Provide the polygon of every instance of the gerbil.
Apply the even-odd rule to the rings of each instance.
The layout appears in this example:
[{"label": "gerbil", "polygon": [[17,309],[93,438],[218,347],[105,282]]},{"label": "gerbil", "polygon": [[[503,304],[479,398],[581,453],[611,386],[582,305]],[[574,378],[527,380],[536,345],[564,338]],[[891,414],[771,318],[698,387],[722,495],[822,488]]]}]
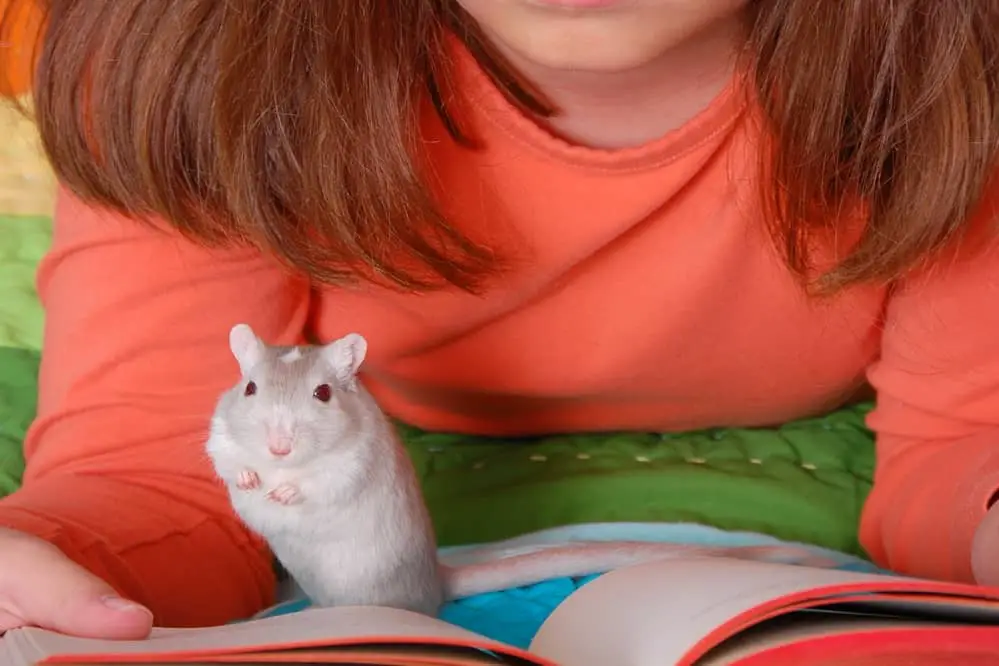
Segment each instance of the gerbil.
[{"label": "gerbil", "polygon": [[230,348],[240,368],[241,380],[219,398],[206,448],[217,473],[227,487],[235,511],[247,526],[267,541],[274,554],[316,606],[365,605],[397,607],[436,616],[442,604],[453,599],[530,584],[557,577],[589,575],[632,564],[673,557],[690,551],[760,559],[780,559],[780,547],[696,548],[645,542],[590,543],[553,547],[489,563],[452,567],[438,563],[436,537],[412,463],[390,421],[356,376],[368,351],[365,338],[352,333],[323,346],[275,347],[262,342],[248,325],[238,324],[230,331]]}]

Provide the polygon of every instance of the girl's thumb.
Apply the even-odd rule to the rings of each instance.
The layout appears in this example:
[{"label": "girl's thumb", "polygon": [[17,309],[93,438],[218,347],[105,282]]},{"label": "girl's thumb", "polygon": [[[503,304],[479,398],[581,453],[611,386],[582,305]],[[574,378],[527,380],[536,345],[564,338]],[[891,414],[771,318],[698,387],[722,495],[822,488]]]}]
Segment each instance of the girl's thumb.
[{"label": "girl's thumb", "polygon": [[11,544],[5,558],[4,567],[11,575],[3,575],[0,581],[0,595],[12,601],[16,613],[28,624],[75,636],[118,640],[147,638],[153,622],[152,613],[143,606],[121,598],[109,585],[69,559],[51,544],[30,539],[26,542]]}]

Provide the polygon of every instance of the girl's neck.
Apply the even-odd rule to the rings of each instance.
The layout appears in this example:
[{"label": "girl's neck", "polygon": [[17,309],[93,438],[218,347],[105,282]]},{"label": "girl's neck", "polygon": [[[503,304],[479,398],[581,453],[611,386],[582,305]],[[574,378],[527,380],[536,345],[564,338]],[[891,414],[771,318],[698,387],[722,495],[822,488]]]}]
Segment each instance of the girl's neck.
[{"label": "girl's neck", "polygon": [[659,138],[684,124],[708,106],[729,83],[733,74],[735,57],[744,26],[737,16],[717,23],[640,67],[624,71],[596,72],[552,69],[527,60],[500,44],[495,45],[513,67],[543,93],[547,101],[558,111],[551,117],[538,120],[552,132],[571,143],[602,149],[615,149],[639,146]]}]

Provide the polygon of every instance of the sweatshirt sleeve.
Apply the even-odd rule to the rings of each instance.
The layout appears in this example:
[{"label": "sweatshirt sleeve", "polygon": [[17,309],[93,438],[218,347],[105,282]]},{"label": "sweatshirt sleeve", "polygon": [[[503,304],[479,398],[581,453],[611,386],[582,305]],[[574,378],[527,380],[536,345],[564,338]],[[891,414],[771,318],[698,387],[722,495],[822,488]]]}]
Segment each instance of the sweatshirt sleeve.
[{"label": "sweatshirt sleeve", "polygon": [[253,613],[273,600],[274,579],[267,550],[237,520],[202,450],[210,416],[219,393],[237,380],[238,369],[228,350],[228,331],[236,322],[248,322],[271,341],[284,344],[301,341],[309,303],[309,286],[253,251],[203,250],[163,227],[157,230],[87,206],[63,191],[58,194],[52,247],[38,269],[38,289],[46,314],[38,413],[25,441],[26,472],[22,488],[0,501],[0,525],[43,537],[127,596],[149,606],[159,626],[189,626],[220,623]]},{"label": "sweatshirt sleeve", "polygon": [[862,544],[876,563],[904,574],[972,583],[971,545],[975,530],[999,490],[999,239],[996,235],[999,191],[992,190],[979,211],[971,232],[954,250],[917,273],[894,291],[886,312],[881,356],[868,375],[877,392],[877,405],[868,420],[877,437],[877,461],[874,484],[863,514],[860,533]]}]

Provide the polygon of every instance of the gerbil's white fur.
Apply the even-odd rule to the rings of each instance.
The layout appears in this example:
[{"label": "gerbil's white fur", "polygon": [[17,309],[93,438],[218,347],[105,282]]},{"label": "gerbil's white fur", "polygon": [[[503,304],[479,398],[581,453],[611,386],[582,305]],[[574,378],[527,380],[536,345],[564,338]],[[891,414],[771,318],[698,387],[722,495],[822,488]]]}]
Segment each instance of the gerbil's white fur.
[{"label": "gerbil's white fur", "polygon": [[300,349],[298,347],[294,347],[289,351],[280,356],[280,360],[286,363],[290,363],[294,361],[302,359],[302,354]]},{"label": "gerbil's white fur", "polygon": [[[780,559],[784,549],[772,547],[713,549],[640,542],[592,543],[554,547],[489,563],[452,567],[439,565],[433,527],[411,462],[390,421],[356,377],[368,348],[364,337],[353,333],[324,346],[298,348],[299,357],[291,357],[288,349],[265,345],[246,324],[239,324],[230,333],[230,347],[243,375],[237,385],[220,396],[205,449],[229,492],[234,509],[248,527],[261,535],[315,605],[381,605],[435,615],[444,601],[565,576],[581,576],[693,552],[759,559]],[[291,442],[290,451],[277,457],[269,449],[269,437]],[[322,401],[321,385],[329,386],[330,400]]]}]

